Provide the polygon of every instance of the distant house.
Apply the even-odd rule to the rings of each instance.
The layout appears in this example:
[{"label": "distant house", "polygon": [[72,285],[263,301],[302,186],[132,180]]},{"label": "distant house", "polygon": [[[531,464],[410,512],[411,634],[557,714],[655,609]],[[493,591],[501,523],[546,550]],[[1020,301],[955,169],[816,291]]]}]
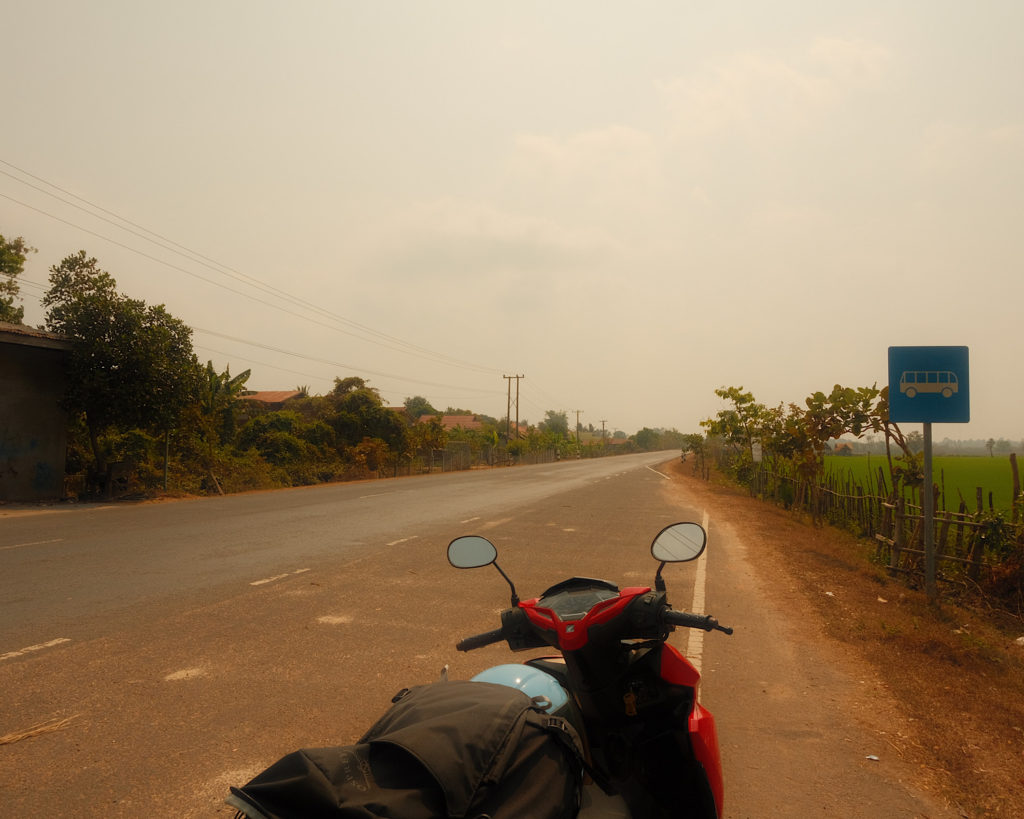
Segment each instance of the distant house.
[{"label": "distant house", "polygon": [[67,441],[67,415],[60,403],[65,391],[65,368],[71,344],[65,337],[21,325],[0,322],[0,461],[0,501],[33,501],[61,499],[64,494],[64,478]]},{"label": "distant house", "polygon": [[854,449],[852,445],[846,442],[838,442],[833,451],[833,455],[846,456],[850,456],[854,455]]},{"label": "distant house", "polygon": [[448,431],[458,428],[469,431],[480,431],[483,427],[483,423],[477,415],[441,415],[427,414],[420,416],[418,422],[422,423],[428,423],[433,420],[438,420],[443,428]]},{"label": "distant house", "polygon": [[251,401],[264,405],[267,409],[274,410],[278,410],[282,409],[286,401],[302,396],[304,392],[297,390],[288,390],[286,391],[258,391],[252,392],[239,396],[241,400]]}]

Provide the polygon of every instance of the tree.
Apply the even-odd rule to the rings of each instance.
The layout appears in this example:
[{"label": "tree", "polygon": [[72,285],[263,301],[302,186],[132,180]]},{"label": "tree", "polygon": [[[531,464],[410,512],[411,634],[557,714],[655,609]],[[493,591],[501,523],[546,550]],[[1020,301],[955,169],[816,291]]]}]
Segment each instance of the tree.
[{"label": "tree", "polygon": [[996,442],[994,438],[989,438],[985,444],[986,449],[989,451],[990,457],[994,457],[993,453]]},{"label": "tree", "polygon": [[51,267],[50,286],[43,298],[48,329],[69,336],[74,344],[68,362],[66,404],[71,412],[83,412],[98,475],[104,473],[106,465],[98,437],[112,426],[122,431],[137,428],[166,432],[175,425],[183,409],[196,398],[200,369],[191,346],[191,329],[180,320],[168,314],[163,306],[150,306],[117,293],[114,277],[99,268],[96,258],[88,258],[84,250]]},{"label": "tree", "polygon": [[0,321],[21,324],[24,314],[23,306],[14,307],[14,303],[20,292],[17,277],[22,273],[27,255],[37,250],[28,245],[21,236],[8,241],[0,234]]},{"label": "tree", "polygon": [[413,396],[405,399],[404,404],[406,413],[413,422],[418,421],[423,415],[439,415],[438,410],[434,408],[426,398],[421,396]]},{"label": "tree", "polygon": [[763,424],[766,406],[755,402],[752,392],[743,392],[743,386],[716,389],[714,394],[732,403],[732,408],[720,411],[715,418],[703,420],[699,424],[707,430],[707,434],[719,437],[738,453],[744,453],[747,461],[752,463],[754,459],[754,445],[761,442],[763,435]]},{"label": "tree", "polygon": [[235,411],[238,400],[251,373],[249,368],[236,376],[231,376],[229,366],[222,374],[217,372],[209,360],[198,384],[197,408],[199,412],[199,432],[204,441],[205,469],[213,485],[219,493],[224,494],[220,483],[213,471],[215,450],[217,446],[231,440],[236,432],[236,418]]},{"label": "tree", "polygon": [[363,378],[349,377],[344,379],[335,378],[335,386],[329,398],[334,407],[334,414],[328,418],[328,422],[336,432],[338,447],[354,447],[368,437],[384,441],[394,452],[406,451],[406,424],[398,414],[383,406],[378,390],[369,386]]},{"label": "tree", "polygon": [[449,435],[437,417],[432,417],[424,421],[417,421],[408,429],[407,444],[409,453],[426,452],[430,450],[445,448],[449,439]]},{"label": "tree", "polygon": [[645,427],[635,434],[634,439],[637,446],[641,449],[647,451],[653,451],[660,448],[660,434],[658,431]]},{"label": "tree", "polygon": [[916,430],[909,432],[906,438],[907,442],[912,452],[915,454],[922,452],[924,448],[924,438],[922,433]]},{"label": "tree", "polygon": [[545,420],[541,422],[537,425],[538,430],[544,433],[552,433],[563,438],[568,437],[569,429],[567,413],[564,411],[549,410],[545,412]]}]

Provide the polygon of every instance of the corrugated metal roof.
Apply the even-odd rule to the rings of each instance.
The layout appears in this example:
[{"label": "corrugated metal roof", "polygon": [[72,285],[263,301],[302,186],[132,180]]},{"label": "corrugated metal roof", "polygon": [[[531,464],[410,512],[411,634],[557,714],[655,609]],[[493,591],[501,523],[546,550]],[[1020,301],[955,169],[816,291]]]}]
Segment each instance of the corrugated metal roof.
[{"label": "corrugated metal roof", "polygon": [[259,391],[240,396],[242,399],[255,401],[263,403],[272,404],[282,403],[288,400],[302,395],[301,391],[295,390],[289,390],[285,391]]},{"label": "corrugated metal roof", "polygon": [[0,321],[0,341],[7,343],[20,344],[28,346],[42,347],[54,349],[71,350],[71,340],[64,336],[28,326]]}]

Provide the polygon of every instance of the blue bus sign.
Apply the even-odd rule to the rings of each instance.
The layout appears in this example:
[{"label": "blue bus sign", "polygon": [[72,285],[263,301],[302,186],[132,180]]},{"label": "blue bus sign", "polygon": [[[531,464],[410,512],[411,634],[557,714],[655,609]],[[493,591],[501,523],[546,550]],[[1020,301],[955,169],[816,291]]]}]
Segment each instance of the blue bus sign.
[{"label": "blue bus sign", "polygon": [[889,418],[895,422],[950,423],[967,423],[970,419],[969,394],[969,359],[967,346],[934,346],[930,347],[888,347],[889,381]]}]

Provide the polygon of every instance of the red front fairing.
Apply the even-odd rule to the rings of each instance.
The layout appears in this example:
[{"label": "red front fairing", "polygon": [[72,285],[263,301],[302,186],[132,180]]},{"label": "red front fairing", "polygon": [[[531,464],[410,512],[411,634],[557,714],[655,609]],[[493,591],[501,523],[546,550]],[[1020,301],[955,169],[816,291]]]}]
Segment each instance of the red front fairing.
[{"label": "red front fairing", "polygon": [[592,626],[604,624],[616,618],[632,601],[636,597],[650,591],[650,587],[634,587],[623,589],[618,596],[603,601],[594,606],[580,619],[563,622],[553,610],[537,606],[539,598],[523,601],[519,605],[526,613],[531,622],[538,627],[556,633],[558,647],[563,651],[575,651],[584,647],[588,641],[588,629]]},{"label": "red front fairing", "polygon": [[684,685],[694,688],[695,701],[688,722],[688,729],[694,755],[703,767],[714,798],[717,814],[721,817],[724,794],[723,776],[720,758],[717,731],[713,715],[695,700],[700,680],[700,675],[696,668],[676,649],[666,642],[662,648],[660,676],[667,682],[677,685]]}]

